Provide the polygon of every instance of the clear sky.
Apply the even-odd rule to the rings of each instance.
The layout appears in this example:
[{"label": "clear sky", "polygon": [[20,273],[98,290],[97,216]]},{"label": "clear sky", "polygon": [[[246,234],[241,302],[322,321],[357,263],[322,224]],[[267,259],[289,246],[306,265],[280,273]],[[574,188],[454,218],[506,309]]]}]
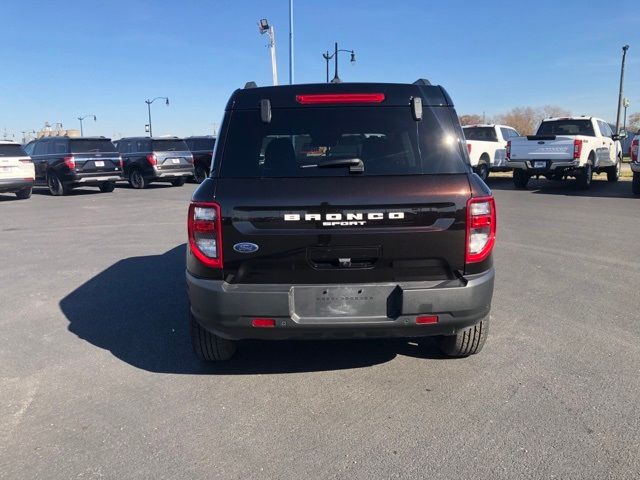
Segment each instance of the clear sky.
[{"label": "clear sky", "polygon": [[[280,82],[288,82],[288,0],[185,0],[177,1],[65,0],[61,2],[3,0],[0,6],[0,122],[0,137],[5,127],[19,139],[21,130],[40,129],[46,121],[63,123],[66,128],[78,128],[78,115],[97,114],[98,122],[85,121],[85,134],[115,136],[143,134],[148,115],[144,99],[168,95],[171,106],[158,102],[152,105],[154,134],[209,134],[221,117],[229,93],[251,79],[263,86],[272,82],[267,37],[259,35],[256,21],[266,16],[276,28]],[[321,54],[338,41],[341,48],[356,50],[357,64],[351,67],[345,54],[339,67],[343,81],[412,82],[421,76],[448,88],[459,113],[497,114],[515,106],[559,105],[577,114],[592,114],[614,122],[622,44],[631,44],[627,58],[626,95],[633,102],[629,112],[640,111],[640,7],[630,0],[612,2],[545,0],[530,2],[507,1],[295,0],[295,83],[324,82],[326,65]]]}]

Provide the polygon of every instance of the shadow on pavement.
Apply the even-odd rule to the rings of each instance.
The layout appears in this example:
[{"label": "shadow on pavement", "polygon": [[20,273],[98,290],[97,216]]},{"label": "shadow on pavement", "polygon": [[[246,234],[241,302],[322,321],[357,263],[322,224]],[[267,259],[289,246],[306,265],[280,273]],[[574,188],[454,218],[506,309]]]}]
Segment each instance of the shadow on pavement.
[{"label": "shadow on pavement", "polygon": [[129,258],[119,261],[82,285],[60,301],[61,309],[69,321],[68,331],[96,346],[108,350],[116,357],[132,366],[152,372],[190,374],[216,374],[223,375],[288,373],[360,368],[389,361],[399,354],[437,359],[442,357],[431,347],[424,352],[406,341],[396,340],[243,342],[231,362],[210,365],[200,362],[192,351],[186,314],[188,306],[185,282],[185,245],[181,245],[163,254]]},{"label": "shadow on pavement", "polygon": [[486,182],[489,187],[493,190],[510,190],[519,191],[524,194],[528,193],[539,194],[584,197],[636,198],[631,189],[631,182],[622,180],[611,183],[606,180],[606,175],[602,173],[601,177],[595,176],[591,186],[588,190],[582,190],[577,187],[575,180],[571,179],[562,182],[558,181],[549,180],[542,178],[538,180],[534,178],[531,179],[526,190],[519,190],[515,188],[511,177],[489,177]]}]

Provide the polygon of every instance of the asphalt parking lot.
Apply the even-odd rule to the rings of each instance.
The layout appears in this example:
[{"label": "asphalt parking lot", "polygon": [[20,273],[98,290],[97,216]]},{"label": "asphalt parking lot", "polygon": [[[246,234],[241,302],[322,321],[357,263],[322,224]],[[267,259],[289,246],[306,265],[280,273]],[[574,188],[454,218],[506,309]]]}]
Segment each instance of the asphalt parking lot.
[{"label": "asphalt parking lot", "polygon": [[375,478],[594,478],[636,479],[640,477],[640,199],[632,197],[630,183],[596,180],[589,192],[578,191],[571,185],[532,181],[529,191],[514,191],[510,178],[488,180],[497,198],[499,229],[495,256],[497,275],[491,334],[481,355],[461,360],[442,359],[434,350],[422,356],[414,345],[400,341],[252,343],[245,345],[229,365],[203,366],[192,355],[185,318],[184,262],[186,207],[194,185],[179,188],[156,186],[142,192],[123,187],[108,195],[89,189],[55,199],[38,190],[28,202],[0,197],[0,478],[223,478],[227,479],[322,478],[370,479]]}]

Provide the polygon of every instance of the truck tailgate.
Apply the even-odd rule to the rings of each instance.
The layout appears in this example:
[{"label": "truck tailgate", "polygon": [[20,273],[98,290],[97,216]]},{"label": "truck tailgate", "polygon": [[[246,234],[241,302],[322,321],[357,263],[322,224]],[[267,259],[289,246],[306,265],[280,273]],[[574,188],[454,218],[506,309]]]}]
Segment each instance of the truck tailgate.
[{"label": "truck tailgate", "polygon": [[565,161],[573,159],[574,145],[574,137],[564,136],[529,136],[527,137],[522,137],[511,140],[511,153],[510,157],[512,161],[527,160],[540,160]]}]

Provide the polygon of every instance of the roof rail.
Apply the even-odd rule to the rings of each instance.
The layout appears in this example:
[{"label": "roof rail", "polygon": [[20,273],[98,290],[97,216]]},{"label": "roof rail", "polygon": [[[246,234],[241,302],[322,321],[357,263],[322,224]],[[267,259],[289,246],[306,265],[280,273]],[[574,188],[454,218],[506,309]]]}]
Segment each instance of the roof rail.
[{"label": "roof rail", "polygon": [[255,88],[257,88],[257,85],[255,81],[250,81],[245,84],[244,89]]},{"label": "roof rail", "polygon": [[424,85],[428,86],[432,85],[430,81],[426,79],[422,78],[421,78],[412,83],[415,85]]}]

